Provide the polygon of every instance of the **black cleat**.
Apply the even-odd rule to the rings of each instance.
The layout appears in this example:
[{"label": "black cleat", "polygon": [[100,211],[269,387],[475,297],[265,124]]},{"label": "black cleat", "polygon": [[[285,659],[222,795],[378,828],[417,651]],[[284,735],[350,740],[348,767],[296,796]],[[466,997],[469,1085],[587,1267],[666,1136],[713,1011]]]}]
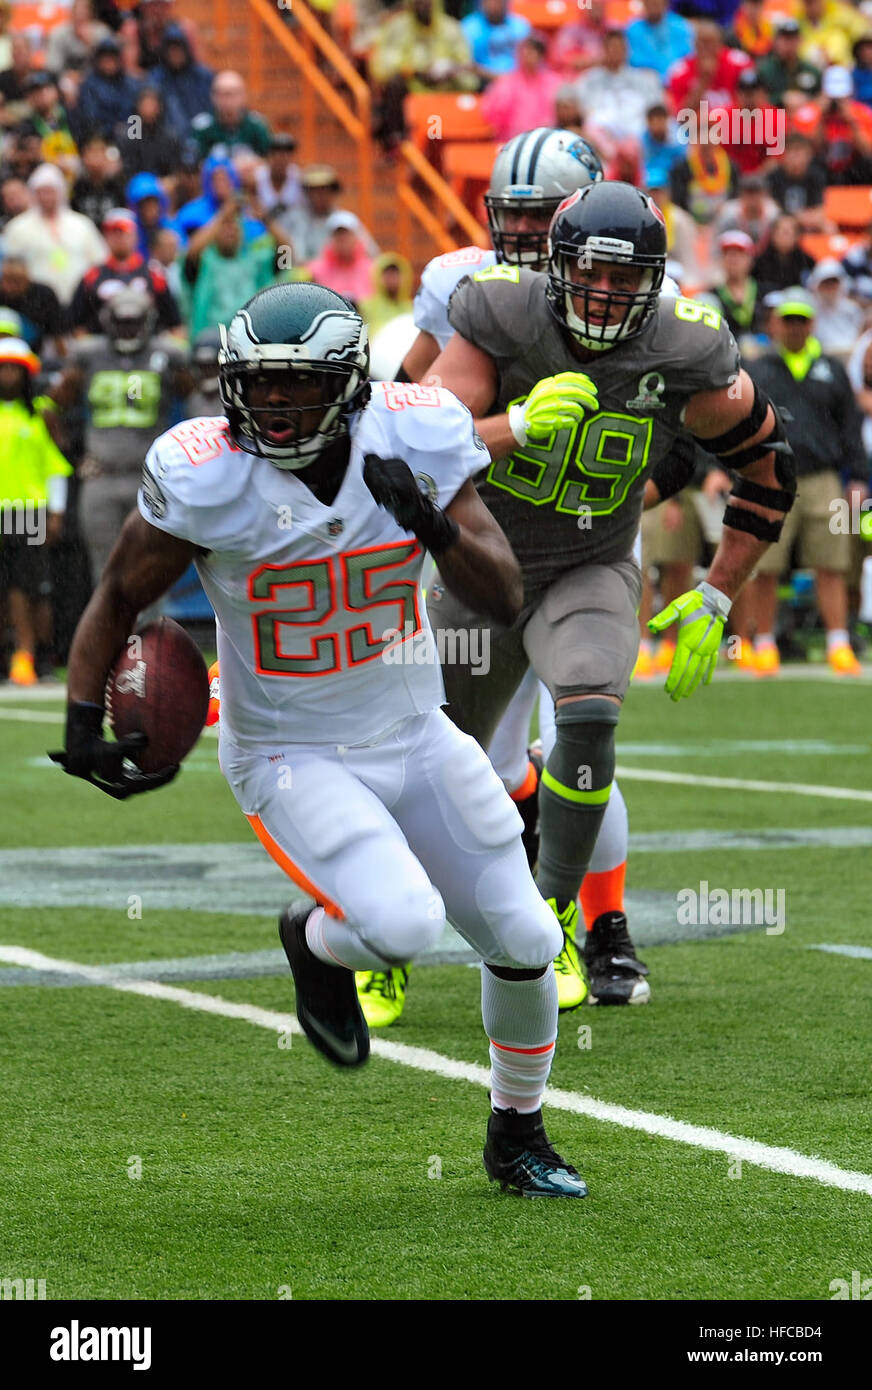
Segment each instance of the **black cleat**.
[{"label": "black cleat", "polygon": [[310,1042],[335,1065],[355,1068],[366,1062],[370,1049],[368,1028],[359,1004],[353,970],[325,965],[313,954],[306,941],[304,927],[312,909],[307,907],[293,912],[286,909],[279,921],[279,934],[292,971],[295,985],[297,1018]]},{"label": "black cleat", "polygon": [[514,1109],[490,1113],[484,1154],[484,1166],[490,1180],[499,1182],[503,1190],[513,1190],[525,1197],[563,1197],[582,1198],[588,1195],[587,1186],[576,1170],[557,1154],[547,1137],[543,1123],[541,1109],[532,1114],[520,1114]]},{"label": "black cleat", "polygon": [[637,957],[627,926],[627,918],[623,912],[607,912],[598,917],[586,935],[583,953],[589,984],[588,1002],[592,1004],[615,1005],[647,1003],[650,998],[650,987],[646,978],[650,971]]},{"label": "black cleat", "polygon": [[527,797],[515,803],[523,822],[522,840],[531,872],[534,872],[538,860],[540,835],[538,791],[544,765],[541,744],[536,744],[528,750],[528,758],[535,770],[537,779],[535,790]]}]

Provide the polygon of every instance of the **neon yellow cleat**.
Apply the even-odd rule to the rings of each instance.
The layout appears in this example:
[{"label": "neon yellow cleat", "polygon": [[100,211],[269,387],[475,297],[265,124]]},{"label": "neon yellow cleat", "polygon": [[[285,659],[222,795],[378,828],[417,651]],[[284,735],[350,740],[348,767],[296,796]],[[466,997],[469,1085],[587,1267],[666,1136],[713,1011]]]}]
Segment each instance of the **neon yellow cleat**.
[{"label": "neon yellow cleat", "polygon": [[777,646],[773,645],[755,649],[755,667],[757,675],[763,677],[774,677],[778,675],[780,670],[780,657]]},{"label": "neon yellow cleat", "polygon": [[564,931],[564,947],[553,963],[557,984],[559,1010],[563,1012],[575,1009],[584,1002],[588,992],[588,988],[583,966],[576,943],[576,934],[579,916],[577,901],[573,900],[562,911],[558,911],[556,900],[548,898],[547,902]]},{"label": "neon yellow cleat", "polygon": [[21,649],[14,652],[10,668],[10,681],[14,684],[22,686],[31,686],[38,683],[38,678],[35,670],[33,658],[27,650]]},{"label": "neon yellow cleat", "polygon": [[387,1028],[398,1019],[403,1011],[410,966],[383,971],[355,972],[355,980],[359,1002],[369,1028]]},{"label": "neon yellow cleat", "polygon": [[862,669],[850,645],[842,644],[832,648],[828,654],[828,663],[831,669],[838,675],[861,676]]}]

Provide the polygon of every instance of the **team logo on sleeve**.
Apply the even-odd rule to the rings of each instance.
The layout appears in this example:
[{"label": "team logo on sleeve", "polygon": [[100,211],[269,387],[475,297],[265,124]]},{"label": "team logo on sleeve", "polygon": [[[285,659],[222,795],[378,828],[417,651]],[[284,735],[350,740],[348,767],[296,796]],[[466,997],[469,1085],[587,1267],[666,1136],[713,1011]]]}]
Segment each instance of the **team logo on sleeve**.
[{"label": "team logo on sleeve", "polygon": [[659,372],[653,371],[647,373],[640,378],[638,385],[638,393],[636,397],[625,402],[628,408],[641,410],[662,409],[665,405],[662,396],[665,389],[665,379]]},{"label": "team logo on sleeve", "polygon": [[141,479],[141,485],[143,500],[148,508],[156,519],[160,519],[165,516],[167,509],[166,498],[150,471],[143,465]]},{"label": "team logo on sleeve", "polygon": [[438,504],[438,490],[437,485],[433,477],[425,473],[419,473],[415,475],[421,492],[427,495],[432,503]]}]

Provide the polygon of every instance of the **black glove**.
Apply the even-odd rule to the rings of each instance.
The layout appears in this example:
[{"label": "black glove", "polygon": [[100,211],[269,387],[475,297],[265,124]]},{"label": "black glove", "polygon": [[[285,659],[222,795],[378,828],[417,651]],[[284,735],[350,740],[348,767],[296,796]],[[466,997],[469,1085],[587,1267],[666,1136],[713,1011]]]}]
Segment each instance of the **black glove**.
[{"label": "black glove", "polygon": [[415,534],[429,552],[434,555],[441,554],[457,541],[460,531],[456,523],[421,490],[415,477],[405,461],[395,457],[383,459],[374,454],[366,454],[364,461],[364,480],[376,502],[392,514],[400,527]]},{"label": "black glove", "polygon": [[179,764],[171,765],[157,772],[148,774],[124,767],[124,761],[145,748],[149,740],[144,733],[133,733],[117,742],[110,742],[102,738],[104,711],[102,707],[85,702],[68,704],[66,730],[66,750],[48,753],[51,760],[61,765],[67,773],[84,779],[116,799],[122,800],[132,795],[158,788],[170,782],[179,771]]}]

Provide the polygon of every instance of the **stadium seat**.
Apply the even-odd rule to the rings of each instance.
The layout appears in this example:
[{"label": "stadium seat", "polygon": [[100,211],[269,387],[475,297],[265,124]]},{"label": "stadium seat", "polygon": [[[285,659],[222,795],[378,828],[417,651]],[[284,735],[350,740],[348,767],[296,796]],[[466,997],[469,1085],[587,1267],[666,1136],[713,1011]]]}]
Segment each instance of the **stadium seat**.
[{"label": "stadium seat", "polygon": [[535,31],[550,31],[561,27],[577,18],[579,6],[572,0],[512,0],[510,10],[528,20]]},{"label": "stadium seat", "polygon": [[412,139],[425,154],[434,141],[442,143],[453,141],[481,141],[493,138],[492,126],[481,116],[479,96],[467,93],[426,93],[409,94],[405,99],[404,106],[405,119]]},{"label": "stadium seat", "polygon": [[863,234],[856,232],[852,233],[837,233],[832,235],[812,233],[807,234],[802,237],[800,243],[803,249],[816,261],[826,258],[839,260],[856,244],[864,239]]},{"label": "stadium seat", "polygon": [[494,160],[499,147],[499,142],[489,141],[459,142],[447,145],[443,153],[443,174],[453,190],[467,208],[475,213],[478,201],[489,181]]},{"label": "stadium seat", "polygon": [[872,220],[872,186],[831,186],[826,188],[824,195],[824,210],[827,216],[843,230],[856,229],[866,230]]}]

